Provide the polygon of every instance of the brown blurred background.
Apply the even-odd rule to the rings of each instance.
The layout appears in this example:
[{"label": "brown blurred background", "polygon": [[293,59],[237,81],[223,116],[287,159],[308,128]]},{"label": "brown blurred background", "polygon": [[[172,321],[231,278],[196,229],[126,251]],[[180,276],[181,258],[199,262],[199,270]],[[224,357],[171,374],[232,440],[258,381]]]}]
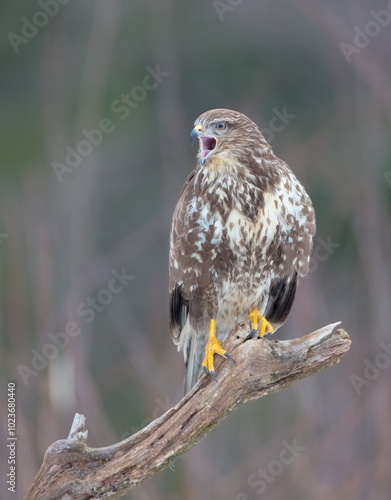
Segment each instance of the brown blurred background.
[{"label": "brown blurred background", "polygon": [[[17,383],[17,494],[7,494],[3,476],[1,498],[22,498],[40,465],[47,446],[67,436],[75,411],[86,415],[90,446],[106,446],[130,435],[175,404],[182,397],[183,359],[170,340],[168,325],[168,239],[171,216],[183,182],[195,164],[195,153],[188,140],[194,119],[208,108],[226,107],[242,111],[258,123],[277,154],[288,163],[306,187],[315,205],[318,228],[310,274],[300,284],[293,311],[277,338],[293,338],[340,319],[352,338],[352,348],[339,365],[298,383],[287,390],[241,407],[176,464],[130,492],[125,498],[139,500],[253,500],[259,498],[302,500],[389,500],[391,492],[391,355],[381,345],[391,343],[390,283],[391,141],[391,3],[357,0],[216,1],[184,2],[179,0],[51,2],[5,2],[0,8],[1,105],[0,266],[2,285],[0,294],[1,428],[0,471],[8,471],[6,441],[6,401],[8,380]],[[281,465],[280,455],[288,443],[302,447],[290,463]],[[107,290],[116,271],[130,277],[115,282],[116,294]],[[260,479],[258,468],[268,471],[268,479]],[[122,94],[130,94],[129,104],[120,103]],[[53,337],[64,346],[53,349]],[[67,327],[73,336],[58,335]]]}]

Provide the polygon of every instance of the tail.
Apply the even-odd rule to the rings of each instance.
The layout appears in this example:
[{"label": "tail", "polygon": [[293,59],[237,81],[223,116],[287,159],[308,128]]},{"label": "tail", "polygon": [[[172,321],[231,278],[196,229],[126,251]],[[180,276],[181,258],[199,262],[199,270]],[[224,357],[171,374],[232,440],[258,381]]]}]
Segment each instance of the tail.
[{"label": "tail", "polygon": [[198,332],[193,330],[192,332],[189,332],[187,345],[184,353],[185,357],[186,374],[184,384],[184,394],[187,394],[196,383],[201,373],[202,369],[202,362],[205,349],[205,340],[202,335],[199,335]]}]

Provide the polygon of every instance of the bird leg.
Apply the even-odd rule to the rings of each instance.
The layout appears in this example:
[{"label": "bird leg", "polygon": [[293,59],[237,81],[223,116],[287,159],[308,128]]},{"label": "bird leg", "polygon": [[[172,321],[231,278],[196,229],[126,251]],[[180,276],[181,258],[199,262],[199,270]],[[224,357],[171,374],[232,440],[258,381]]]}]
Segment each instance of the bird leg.
[{"label": "bird leg", "polygon": [[[248,315],[248,318],[251,322],[252,330],[247,339],[256,339],[263,336],[266,333],[273,333],[274,330],[271,324],[264,318],[255,306]],[[259,321],[259,326],[257,325]]]},{"label": "bird leg", "polygon": [[206,347],[205,352],[205,356],[202,365],[204,372],[211,375],[214,380],[217,381],[216,375],[215,374],[213,360],[214,354],[218,354],[236,363],[232,356],[226,351],[221,347],[221,343],[217,340],[216,331],[215,320],[211,318],[210,323],[210,327],[209,338]]}]

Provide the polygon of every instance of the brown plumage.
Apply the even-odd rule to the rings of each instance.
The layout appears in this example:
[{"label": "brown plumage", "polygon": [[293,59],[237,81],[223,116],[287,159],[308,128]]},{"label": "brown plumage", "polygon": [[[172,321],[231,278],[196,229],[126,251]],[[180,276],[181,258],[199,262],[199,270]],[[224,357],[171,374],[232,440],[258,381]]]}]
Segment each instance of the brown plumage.
[{"label": "brown plumage", "polygon": [[247,319],[251,309],[256,308],[275,330],[285,322],[293,302],[298,278],[307,273],[315,228],[315,217],[310,198],[287,165],[275,155],[254,122],[241,113],[223,109],[214,109],[203,114],[196,120],[192,136],[198,136],[200,144],[197,166],[187,179],[174,212],[170,238],[169,281],[170,301],[170,326],[173,340],[183,352],[187,369],[185,387],[186,392],[195,384],[200,373],[208,339],[211,319],[215,319],[217,340],[224,341],[236,323]]}]

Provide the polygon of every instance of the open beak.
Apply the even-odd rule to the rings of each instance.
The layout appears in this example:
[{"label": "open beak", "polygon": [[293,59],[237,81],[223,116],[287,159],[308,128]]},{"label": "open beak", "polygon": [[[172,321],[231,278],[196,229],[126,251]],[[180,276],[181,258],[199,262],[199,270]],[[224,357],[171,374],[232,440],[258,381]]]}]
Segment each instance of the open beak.
[{"label": "open beak", "polygon": [[203,166],[205,163],[207,158],[216,146],[216,140],[214,137],[203,134],[201,125],[197,125],[192,131],[190,135],[190,141],[193,143],[196,138],[198,138],[200,143],[201,159],[201,165]]}]

